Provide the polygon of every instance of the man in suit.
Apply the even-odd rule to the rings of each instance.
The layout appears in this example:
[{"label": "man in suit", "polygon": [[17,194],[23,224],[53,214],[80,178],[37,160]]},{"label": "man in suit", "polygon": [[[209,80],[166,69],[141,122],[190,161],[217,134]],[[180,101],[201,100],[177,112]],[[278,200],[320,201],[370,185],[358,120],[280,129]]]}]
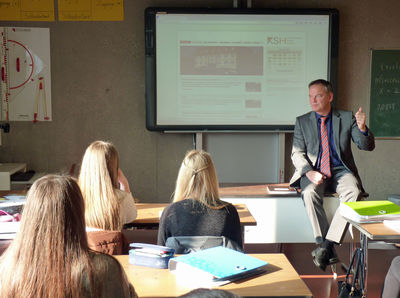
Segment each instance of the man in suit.
[{"label": "man in suit", "polygon": [[366,115],[360,107],[354,117],[351,111],[335,110],[331,105],[333,98],[333,92],[331,84],[327,81],[320,79],[309,83],[309,99],[312,111],[296,118],[291,158],[295,168],[295,172],[290,182],[291,186],[300,187],[307,213],[312,225],[316,243],[319,245],[312,253],[315,265],[325,271],[326,266],[339,262],[333,244],[340,244],[348,228],[348,223],[337,210],[329,226],[323,207],[323,197],[326,189],[337,192],[341,202],[360,200],[363,190],[361,182],[351,151],[351,139],[362,150],[372,151],[375,147],[374,136],[366,125]]}]

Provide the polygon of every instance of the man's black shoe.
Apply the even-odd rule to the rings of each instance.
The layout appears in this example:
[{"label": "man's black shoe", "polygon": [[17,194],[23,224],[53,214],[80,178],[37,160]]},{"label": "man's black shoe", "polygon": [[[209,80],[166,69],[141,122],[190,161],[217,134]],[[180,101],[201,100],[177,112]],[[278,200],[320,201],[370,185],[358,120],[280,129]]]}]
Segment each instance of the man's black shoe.
[{"label": "man's black shoe", "polygon": [[331,249],[328,249],[328,256],[329,260],[328,261],[328,265],[331,265],[339,262],[340,261],[338,257],[334,247],[332,245]]},{"label": "man's black shoe", "polygon": [[314,250],[313,250],[311,254],[313,258],[314,264],[318,267],[324,271],[325,271],[326,267],[329,263],[330,259],[329,258],[329,253],[327,248],[326,248],[319,247]]}]

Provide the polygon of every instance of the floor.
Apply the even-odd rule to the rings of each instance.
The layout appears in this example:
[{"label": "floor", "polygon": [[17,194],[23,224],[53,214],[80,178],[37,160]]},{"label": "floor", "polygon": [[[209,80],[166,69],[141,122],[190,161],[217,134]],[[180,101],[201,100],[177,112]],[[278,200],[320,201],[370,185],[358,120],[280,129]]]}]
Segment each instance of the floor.
[{"label": "floor", "polygon": [[[314,298],[323,298],[338,297],[338,293],[337,284],[338,280],[343,280],[346,272],[341,266],[337,265],[336,271],[338,278],[334,280],[331,268],[327,268],[325,272],[316,267],[312,261],[311,252],[316,246],[311,243],[297,244],[245,244],[245,251],[248,253],[274,252],[281,252],[285,254],[303,280],[309,288],[312,293]],[[372,243],[368,252],[368,282],[367,289],[369,298],[377,298],[381,297],[381,291],[386,273],[394,256],[400,255],[400,249],[391,244],[376,243]],[[350,248],[349,244],[344,244],[336,249],[341,261],[347,265],[350,259]]]}]

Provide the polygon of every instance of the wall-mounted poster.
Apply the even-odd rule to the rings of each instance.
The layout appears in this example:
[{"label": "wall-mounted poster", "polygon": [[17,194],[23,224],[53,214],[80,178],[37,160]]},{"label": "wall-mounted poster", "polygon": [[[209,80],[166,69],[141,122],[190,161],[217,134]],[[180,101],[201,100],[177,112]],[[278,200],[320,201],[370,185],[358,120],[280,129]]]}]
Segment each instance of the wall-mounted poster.
[{"label": "wall-mounted poster", "polygon": [[1,113],[0,120],[5,121],[52,121],[51,98],[50,48],[50,37],[49,28],[0,27],[1,41],[0,56],[1,54],[1,75],[2,77],[0,86],[1,94]]},{"label": "wall-mounted poster", "polygon": [[123,0],[78,0],[74,1],[66,0],[58,0],[58,17],[60,21],[123,21],[124,17]]},{"label": "wall-mounted poster", "polygon": [[5,21],[55,21],[54,6],[54,0],[2,0],[0,3],[0,20]]}]

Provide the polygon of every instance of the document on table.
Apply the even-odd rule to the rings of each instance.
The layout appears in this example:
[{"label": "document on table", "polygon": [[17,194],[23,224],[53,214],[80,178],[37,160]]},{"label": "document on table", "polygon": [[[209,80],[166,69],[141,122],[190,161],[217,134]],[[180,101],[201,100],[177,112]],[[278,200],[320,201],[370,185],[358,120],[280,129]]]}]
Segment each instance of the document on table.
[{"label": "document on table", "polygon": [[296,194],[297,192],[297,190],[295,188],[283,186],[274,186],[268,185],[267,188],[268,193],[273,194]]},{"label": "document on table", "polygon": [[15,206],[24,205],[26,201],[26,196],[24,195],[7,195],[5,196],[0,198],[0,208],[9,207]]},{"label": "document on table", "polygon": [[391,229],[395,230],[396,232],[400,233],[400,220],[384,220],[383,222],[385,226],[386,226]]},{"label": "document on table", "polygon": [[16,234],[18,231],[20,226],[20,222],[1,222],[0,225],[0,239],[14,239]]}]

